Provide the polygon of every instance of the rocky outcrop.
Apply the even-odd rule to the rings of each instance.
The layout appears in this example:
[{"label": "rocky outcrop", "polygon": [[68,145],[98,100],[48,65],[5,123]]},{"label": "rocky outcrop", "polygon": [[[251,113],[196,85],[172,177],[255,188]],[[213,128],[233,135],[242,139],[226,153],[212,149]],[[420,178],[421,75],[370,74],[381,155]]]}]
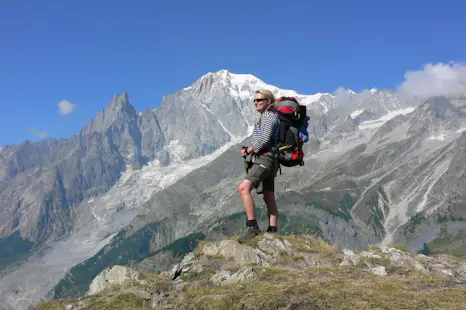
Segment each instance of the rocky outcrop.
[{"label": "rocky outcrop", "polygon": [[[117,301],[125,300],[125,307],[159,307],[167,309],[193,309],[209,305],[208,309],[322,309],[347,307],[352,309],[381,308],[385,309],[414,308],[455,308],[466,303],[466,257],[414,255],[398,247],[373,247],[365,251],[354,251],[347,249],[339,249],[324,242],[314,240],[309,237],[283,236],[267,233],[245,244],[240,244],[234,240],[225,240],[211,243],[203,242],[192,252],[184,256],[183,260],[165,272],[152,274],[121,266],[116,266],[103,272],[92,281],[91,288],[86,296],[72,302],[60,301],[64,309],[77,309],[98,304],[120,310],[124,306]],[[57,302],[39,304],[37,310],[52,305]]]},{"label": "rocky outcrop", "polygon": [[124,266],[114,266],[111,268],[105,270],[101,273],[91,282],[89,292],[88,290],[88,295],[93,295],[101,292],[109,288],[114,285],[122,284],[133,281],[140,283],[139,272]]},{"label": "rocky outcrop", "polygon": [[231,272],[226,270],[222,270],[211,277],[210,280],[213,284],[218,285],[224,285],[233,284],[246,281],[251,279],[255,279],[256,275],[254,271],[254,268],[250,267],[245,267],[241,269],[234,273]]}]

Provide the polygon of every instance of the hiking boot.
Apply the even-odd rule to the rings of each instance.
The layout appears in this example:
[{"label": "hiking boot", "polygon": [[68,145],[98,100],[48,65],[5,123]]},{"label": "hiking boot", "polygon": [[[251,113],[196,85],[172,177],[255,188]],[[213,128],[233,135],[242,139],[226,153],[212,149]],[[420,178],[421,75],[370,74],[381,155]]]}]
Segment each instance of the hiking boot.
[{"label": "hiking boot", "polygon": [[277,227],[269,226],[266,232],[269,233],[277,233]]},{"label": "hiking boot", "polygon": [[243,243],[248,240],[252,239],[259,235],[261,232],[260,228],[258,227],[252,226],[248,226],[246,231],[238,240],[239,243]]}]

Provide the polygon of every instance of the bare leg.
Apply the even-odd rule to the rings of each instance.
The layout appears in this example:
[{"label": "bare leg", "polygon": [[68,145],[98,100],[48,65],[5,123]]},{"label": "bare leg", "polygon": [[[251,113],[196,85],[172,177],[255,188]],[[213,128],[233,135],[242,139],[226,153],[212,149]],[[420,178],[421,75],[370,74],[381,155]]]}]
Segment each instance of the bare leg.
[{"label": "bare leg", "polygon": [[251,192],[254,187],[253,183],[251,181],[247,180],[243,180],[238,187],[238,190],[246,210],[247,219],[252,220],[256,219],[255,205]]},{"label": "bare leg", "polygon": [[278,210],[275,199],[274,194],[274,192],[264,192],[263,194],[263,198],[266,204],[268,209],[269,219],[269,225],[277,227]]}]

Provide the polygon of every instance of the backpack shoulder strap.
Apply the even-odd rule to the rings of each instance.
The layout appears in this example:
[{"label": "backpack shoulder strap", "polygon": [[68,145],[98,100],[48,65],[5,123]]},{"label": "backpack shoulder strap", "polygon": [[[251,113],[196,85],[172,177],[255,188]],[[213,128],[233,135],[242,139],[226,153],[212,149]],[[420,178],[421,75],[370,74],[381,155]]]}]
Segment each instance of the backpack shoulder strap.
[{"label": "backpack shoulder strap", "polygon": [[274,115],[275,115],[277,122],[277,126],[275,136],[277,143],[278,144],[279,144],[282,131],[281,128],[281,122],[277,111],[275,111]]}]

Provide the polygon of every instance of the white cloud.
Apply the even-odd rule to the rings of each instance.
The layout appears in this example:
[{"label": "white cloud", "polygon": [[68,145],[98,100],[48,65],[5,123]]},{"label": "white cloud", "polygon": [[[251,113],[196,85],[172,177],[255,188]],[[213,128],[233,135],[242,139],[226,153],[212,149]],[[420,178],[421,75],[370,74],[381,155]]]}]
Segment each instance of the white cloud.
[{"label": "white cloud", "polygon": [[423,70],[409,71],[405,73],[405,81],[397,88],[400,95],[408,97],[416,97],[422,99],[434,96],[440,96],[453,97],[466,95],[466,66],[459,64],[451,63],[449,64],[440,63],[424,65]]},{"label": "white cloud", "polygon": [[32,135],[39,138],[45,138],[49,135],[48,134],[47,132],[37,130],[32,128],[28,128],[27,131]]},{"label": "white cloud", "polygon": [[335,99],[337,104],[342,106],[354,103],[355,101],[360,102],[372,97],[375,95],[367,89],[365,89],[358,93],[352,93],[352,91],[347,88],[339,87],[334,92]]},{"label": "white cloud", "polygon": [[71,113],[76,109],[78,105],[77,104],[73,104],[67,100],[61,100],[57,105],[59,108],[58,113],[60,113],[62,115],[67,115]]},{"label": "white cloud", "polygon": [[334,92],[335,99],[337,104],[343,106],[352,102],[353,102],[353,96],[347,91],[349,90],[342,87],[338,87]]}]

